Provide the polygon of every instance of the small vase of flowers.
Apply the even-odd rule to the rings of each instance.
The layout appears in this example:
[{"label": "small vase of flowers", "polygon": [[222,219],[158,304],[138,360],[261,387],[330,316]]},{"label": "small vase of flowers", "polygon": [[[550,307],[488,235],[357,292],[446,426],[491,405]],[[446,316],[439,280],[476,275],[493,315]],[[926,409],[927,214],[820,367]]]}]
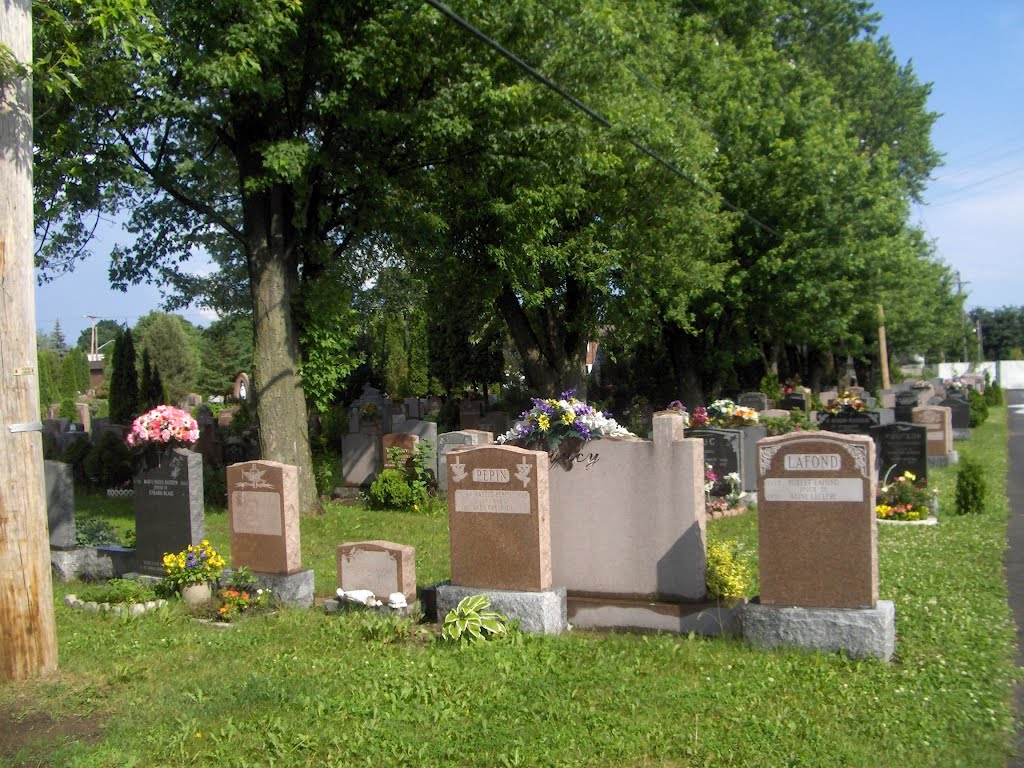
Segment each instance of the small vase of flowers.
[{"label": "small vase of flowers", "polygon": [[[176,553],[166,553],[162,560],[165,572],[165,584],[177,591],[181,592],[183,596],[199,601],[210,598],[212,594],[211,583],[218,581],[227,563],[205,538],[199,545],[189,545],[186,549]],[[199,590],[187,589],[194,586],[200,586]]]}]

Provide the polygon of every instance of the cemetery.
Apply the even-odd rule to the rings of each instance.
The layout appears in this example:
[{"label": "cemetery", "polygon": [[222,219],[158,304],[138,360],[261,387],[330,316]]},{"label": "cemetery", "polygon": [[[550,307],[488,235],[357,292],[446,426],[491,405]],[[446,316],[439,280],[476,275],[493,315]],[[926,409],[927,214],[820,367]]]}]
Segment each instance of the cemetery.
[{"label": "cemetery", "polygon": [[[328,3],[128,4],[11,1],[0,12],[0,221],[0,416],[0,768],[31,766],[872,766],[1000,766],[1021,752],[1015,585],[1008,553],[1018,392],[1024,334],[1015,311],[969,308],[963,280],[910,216],[941,163],[925,84],[898,58],[869,3],[576,3]],[[162,309],[91,308],[65,338],[69,307],[50,307],[52,331],[36,328],[34,296],[95,251],[109,258],[105,288],[156,287]],[[81,281],[73,298],[103,302]]]}]

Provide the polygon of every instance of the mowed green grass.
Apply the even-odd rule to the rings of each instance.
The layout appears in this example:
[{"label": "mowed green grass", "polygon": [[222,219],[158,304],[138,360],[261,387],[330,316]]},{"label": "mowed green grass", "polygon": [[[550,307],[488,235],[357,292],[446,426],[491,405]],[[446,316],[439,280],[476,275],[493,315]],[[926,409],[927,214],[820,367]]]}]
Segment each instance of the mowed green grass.
[{"label": "mowed green grass", "polygon": [[[193,623],[177,605],[137,619],[110,619],[67,609],[59,600],[76,585],[55,585],[60,671],[52,678],[0,686],[0,706],[23,716],[96,717],[104,724],[92,740],[41,741],[0,765],[121,766],[872,766],[1005,766],[1013,732],[1014,632],[1002,569],[1006,522],[1006,410],[1001,408],[958,449],[988,466],[989,500],[984,515],[953,516],[955,468],[932,473],[941,492],[942,522],[936,528],[879,526],[880,597],[896,602],[898,655],[889,664],[797,650],[762,653],[735,640],[573,631],[561,637],[512,636],[509,640],[462,648],[439,643],[428,633],[410,638],[359,614],[293,610],[245,619],[226,631]],[[316,571],[316,592],[327,596],[335,590],[335,546],[344,541],[384,538],[416,546],[418,582],[423,587],[448,576],[447,519],[332,505],[321,518],[302,520],[303,562]],[[756,560],[756,511],[708,524],[709,539],[734,538]],[[208,536],[218,548],[228,551],[226,512],[211,509],[207,517]],[[100,501],[96,511],[130,525],[130,504]]]}]

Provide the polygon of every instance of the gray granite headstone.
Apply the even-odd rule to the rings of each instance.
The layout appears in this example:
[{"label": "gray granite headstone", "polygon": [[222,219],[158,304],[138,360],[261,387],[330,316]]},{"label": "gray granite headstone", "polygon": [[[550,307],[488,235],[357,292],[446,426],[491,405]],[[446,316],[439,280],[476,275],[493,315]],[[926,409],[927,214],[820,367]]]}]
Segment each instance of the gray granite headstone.
[{"label": "gray granite headstone", "polygon": [[797,392],[791,392],[783,397],[777,408],[788,411],[797,410],[807,411],[809,406],[808,400],[805,394]]},{"label": "gray granite headstone", "polygon": [[202,455],[178,447],[163,453],[157,466],[137,472],[133,483],[137,541],[136,555],[140,572],[155,575],[163,575],[162,559],[164,554],[180,552],[190,545],[199,544],[204,536],[204,514],[202,464]]},{"label": "gray granite headstone", "polygon": [[733,429],[718,429],[714,428],[692,429],[686,431],[686,438],[700,438],[704,443],[704,458],[706,464],[710,464],[714,473],[722,480],[730,473],[737,473],[740,477],[743,491],[756,491],[757,476],[756,455],[756,445],[758,440],[766,436],[766,428],[758,426]]},{"label": "gray granite headstone", "polygon": [[960,397],[950,396],[936,404],[950,408],[952,416],[952,426],[954,430],[966,430],[970,428],[970,406],[968,401]]},{"label": "gray granite headstone", "polygon": [[880,424],[880,413],[873,411],[856,411],[850,410],[832,414],[827,414],[820,418],[818,423],[821,430],[842,434],[858,434],[869,435],[872,428]]},{"label": "gray granite headstone", "polygon": [[73,470],[71,465],[62,462],[46,460],[44,464],[44,472],[47,506],[50,547],[57,549],[70,549],[76,546],[75,510],[74,495]]},{"label": "gray granite headstone", "polygon": [[895,399],[895,420],[898,422],[911,423],[913,409],[918,406],[918,396],[916,391],[908,390],[896,392]]},{"label": "gray granite headstone", "polygon": [[376,477],[383,460],[381,450],[380,436],[360,433],[351,433],[343,436],[342,443],[342,465],[343,481],[346,486],[353,487],[359,487],[368,486]]},{"label": "gray granite headstone", "polygon": [[[475,436],[467,431],[455,431],[443,433],[437,436],[437,461],[438,467],[446,467],[445,456],[452,450],[476,443]],[[446,492],[448,485],[448,472],[438,472],[438,482],[439,488]]]},{"label": "gray granite headstone", "polygon": [[739,406],[748,407],[760,412],[768,409],[768,398],[764,393],[758,392],[744,392],[739,395],[736,402]]}]

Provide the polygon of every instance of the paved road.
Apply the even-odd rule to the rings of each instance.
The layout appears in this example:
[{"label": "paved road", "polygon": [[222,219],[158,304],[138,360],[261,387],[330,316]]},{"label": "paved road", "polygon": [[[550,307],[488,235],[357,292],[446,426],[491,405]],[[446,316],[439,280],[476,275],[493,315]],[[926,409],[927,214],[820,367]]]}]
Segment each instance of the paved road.
[{"label": "paved road", "polygon": [[[1005,558],[1005,563],[1009,594],[1009,601],[1017,627],[1017,666],[1024,666],[1024,390],[1011,390],[1006,392],[1009,410],[1008,479],[1007,487],[1011,511],[1008,526],[1008,546]],[[1024,768],[1024,733],[1019,733],[1017,739],[1017,756],[1009,761],[1008,768]],[[1019,685],[1016,692],[1016,706],[1019,718],[1024,718],[1024,685]]]}]

